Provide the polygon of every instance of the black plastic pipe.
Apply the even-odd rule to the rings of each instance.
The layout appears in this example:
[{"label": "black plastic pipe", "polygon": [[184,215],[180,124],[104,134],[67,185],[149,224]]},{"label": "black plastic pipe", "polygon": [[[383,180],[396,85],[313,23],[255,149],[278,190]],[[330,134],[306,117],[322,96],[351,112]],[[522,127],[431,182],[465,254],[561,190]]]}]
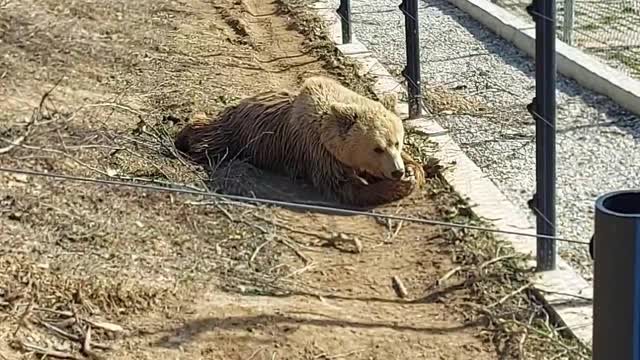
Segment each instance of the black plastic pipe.
[{"label": "black plastic pipe", "polygon": [[611,192],[601,196],[596,200],[595,211],[595,232],[592,240],[594,264],[593,341],[593,360],[640,360],[640,190]]}]

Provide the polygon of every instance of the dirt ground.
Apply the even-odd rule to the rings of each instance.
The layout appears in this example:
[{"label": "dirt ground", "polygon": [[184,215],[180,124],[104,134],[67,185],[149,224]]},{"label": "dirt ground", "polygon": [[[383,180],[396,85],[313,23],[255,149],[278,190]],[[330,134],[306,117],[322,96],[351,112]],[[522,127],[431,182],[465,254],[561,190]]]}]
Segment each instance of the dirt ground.
[{"label": "dirt ground", "polygon": [[[272,360],[277,359],[576,359],[582,350],[557,338],[554,332],[537,339],[551,338],[553,346],[540,341],[524,342],[543,310],[532,306],[524,291],[512,292],[525,281],[524,275],[508,274],[504,259],[515,260],[493,244],[488,257],[469,250],[475,233],[448,230],[407,222],[383,221],[361,216],[343,216],[290,210],[194,196],[0,173],[0,359],[38,359],[47,358]],[[323,39],[304,14],[286,4],[269,0],[94,1],[90,0],[0,0],[0,166],[87,177],[203,189],[208,181],[204,171],[187,163],[173,150],[171,136],[193,116],[210,116],[241,97],[270,88],[296,87],[306,76],[322,74],[335,77],[366,94],[367,79],[358,77],[352,66],[318,43]],[[436,177],[431,177],[428,188],[401,202],[376,210],[383,213],[450,220],[469,217],[469,207]],[[257,185],[247,175],[227,173],[224,182]],[[429,144],[413,137],[414,150],[428,159]],[[537,351],[546,348],[564,350],[564,357]],[[471,311],[489,302],[502,316],[488,310]],[[393,285],[392,277],[400,278],[407,295]],[[491,290],[494,284],[502,284],[502,292]],[[480,264],[481,273],[466,271]]]}]

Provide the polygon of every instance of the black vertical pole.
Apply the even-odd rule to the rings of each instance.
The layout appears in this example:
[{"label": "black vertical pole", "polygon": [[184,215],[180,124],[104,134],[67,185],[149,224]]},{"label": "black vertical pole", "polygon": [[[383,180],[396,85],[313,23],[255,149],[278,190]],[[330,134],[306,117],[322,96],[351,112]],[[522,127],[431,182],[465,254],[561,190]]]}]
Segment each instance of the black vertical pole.
[{"label": "black vertical pole", "polygon": [[601,196],[596,200],[595,213],[595,232],[592,240],[594,264],[593,338],[593,360],[610,360],[617,359],[640,360],[640,190],[612,192]]},{"label": "black vertical pole", "polygon": [[418,11],[418,0],[403,0],[399,7],[405,17],[406,48],[407,64],[402,73],[407,81],[407,85],[409,98],[409,119],[415,119],[420,117],[422,113],[422,102],[420,58],[419,16]]},{"label": "black vertical pole", "polygon": [[352,31],[351,24],[352,20],[351,17],[351,0],[340,0],[340,5],[336,12],[339,14],[341,20],[342,36],[342,44],[352,43]]},{"label": "black vertical pole", "polygon": [[[536,192],[533,203],[537,217],[537,233],[543,235],[556,236],[556,222],[555,200],[556,190],[556,140],[555,136],[556,120],[556,39],[555,0],[534,0],[526,9],[536,22],[536,50],[535,54],[536,76],[536,95],[529,108],[536,122]],[[556,244],[554,239],[544,238],[537,238],[537,271],[543,271],[554,270],[556,266]]]}]

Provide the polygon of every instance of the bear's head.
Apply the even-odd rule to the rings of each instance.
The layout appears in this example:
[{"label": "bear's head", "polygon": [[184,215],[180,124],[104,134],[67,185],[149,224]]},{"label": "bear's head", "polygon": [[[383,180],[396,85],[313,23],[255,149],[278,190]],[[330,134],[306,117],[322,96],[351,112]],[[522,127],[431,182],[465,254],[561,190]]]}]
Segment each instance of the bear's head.
[{"label": "bear's head", "polygon": [[363,103],[331,103],[330,108],[330,120],[324,124],[330,127],[330,131],[324,131],[324,142],[330,152],[340,161],[358,172],[366,173],[375,177],[398,180],[403,177],[405,170],[402,154],[404,138],[404,129],[401,119],[393,112],[389,110],[379,102],[372,101]]}]

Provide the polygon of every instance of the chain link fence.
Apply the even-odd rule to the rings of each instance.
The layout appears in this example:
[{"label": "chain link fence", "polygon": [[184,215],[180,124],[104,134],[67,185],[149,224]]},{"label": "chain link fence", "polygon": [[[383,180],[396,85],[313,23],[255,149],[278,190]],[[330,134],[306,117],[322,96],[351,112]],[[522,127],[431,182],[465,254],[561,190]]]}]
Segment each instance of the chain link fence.
[{"label": "chain link fence", "polygon": [[[640,80],[640,0],[557,0],[557,34],[558,38],[602,60],[609,65],[635,78]],[[525,9],[532,1],[528,0],[492,0],[492,2],[532,22]]]}]

